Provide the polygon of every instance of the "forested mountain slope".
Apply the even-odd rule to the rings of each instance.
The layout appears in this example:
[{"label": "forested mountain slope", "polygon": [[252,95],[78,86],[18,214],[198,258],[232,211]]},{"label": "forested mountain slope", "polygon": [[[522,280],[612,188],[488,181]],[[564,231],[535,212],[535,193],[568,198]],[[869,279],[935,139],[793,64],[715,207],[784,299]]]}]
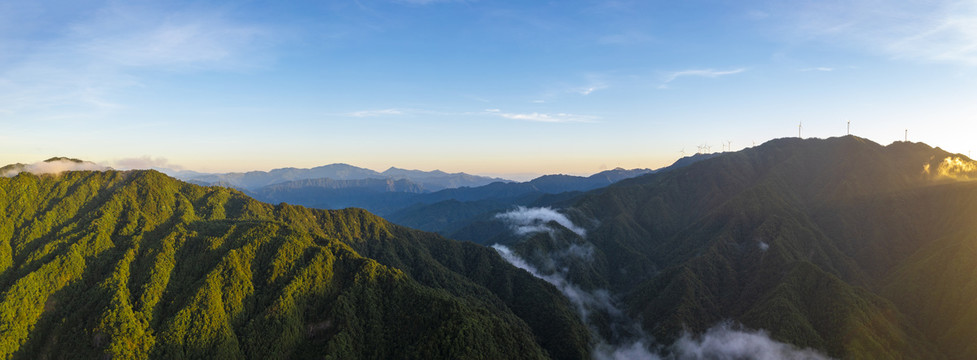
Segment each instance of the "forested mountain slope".
[{"label": "forested mountain slope", "polygon": [[[538,234],[509,242],[518,253],[541,268],[571,246],[592,247],[585,260],[562,257],[558,266],[568,280],[585,289],[608,289],[620,299],[626,312],[660,343],[668,344],[687,330],[697,334],[725,320],[740,323],[751,329],[765,329],[777,340],[815,349],[834,357],[870,359],[891,358],[977,358],[977,240],[977,182],[977,167],[970,159],[922,144],[900,142],[885,146],[850,136],[820,140],[781,139],[735,153],[728,153],[679,169],[627,180],[583,196],[562,212],[585,231],[562,231]],[[551,221],[549,228],[566,228]]]},{"label": "forested mountain slope", "polygon": [[592,341],[570,305],[555,288],[511,266],[490,249],[396,226],[361,210],[329,211],[260,203],[232,189],[189,185],[153,171],[109,171],[35,175],[28,173],[0,179],[0,358],[330,358],[334,359],[437,358],[588,358]]}]

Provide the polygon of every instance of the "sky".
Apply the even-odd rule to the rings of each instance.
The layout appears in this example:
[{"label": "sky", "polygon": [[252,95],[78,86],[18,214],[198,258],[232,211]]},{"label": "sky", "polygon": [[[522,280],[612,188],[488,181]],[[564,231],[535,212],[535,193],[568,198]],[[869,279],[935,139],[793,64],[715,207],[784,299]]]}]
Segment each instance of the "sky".
[{"label": "sky", "polygon": [[850,121],[851,133],[884,145],[907,138],[966,155],[977,146],[977,1],[628,1],[350,0],[306,1],[39,1],[0,2],[0,164],[34,162],[54,156],[69,156],[122,168],[157,166],[211,172],[241,171],[345,163],[381,171],[391,166],[522,178],[547,173],[588,174],[611,168],[658,168],[698,151],[738,150],[776,138],[799,136],[821,138],[845,135]]}]

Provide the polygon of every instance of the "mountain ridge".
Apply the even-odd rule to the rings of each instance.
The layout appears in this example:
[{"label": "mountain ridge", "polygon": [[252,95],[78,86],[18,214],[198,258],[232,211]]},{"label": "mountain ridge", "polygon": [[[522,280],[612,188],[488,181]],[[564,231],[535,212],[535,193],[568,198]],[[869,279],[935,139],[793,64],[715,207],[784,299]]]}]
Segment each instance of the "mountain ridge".
[{"label": "mountain ridge", "polygon": [[[977,337],[966,325],[975,320],[968,302],[939,299],[962,299],[971,294],[975,264],[968,256],[977,248],[976,227],[963,215],[977,210],[977,182],[953,180],[972,179],[972,159],[923,144],[897,142],[886,147],[852,136],[826,139],[778,139],[743,151],[722,154],[676,170],[628,179],[581,196],[561,213],[586,228],[585,240],[569,231],[542,233],[505,242],[523,257],[543,269],[548,261],[559,260],[565,276],[584,290],[607,289],[621,297],[627,313],[657,340],[667,344],[685,331],[700,333],[719,322],[732,320],[754,329],[766,329],[775,340],[816,349],[839,358],[970,358],[977,355],[971,345]],[[588,261],[546,258],[561,248],[582,242],[593,249]],[[936,257],[963,273],[947,273],[947,266],[933,262]],[[915,294],[931,294],[944,294],[933,299]],[[959,164],[957,172],[943,171]],[[946,252],[948,246],[960,251]]]},{"label": "mountain ridge", "polygon": [[438,170],[431,171],[409,170],[392,167],[381,173],[373,170],[358,167],[344,163],[335,163],[311,168],[298,168],[290,167],[273,169],[269,171],[256,171],[209,174],[169,172],[171,175],[178,176],[183,180],[192,181],[202,184],[228,184],[236,188],[253,191],[263,187],[290,181],[326,178],[336,180],[386,179],[391,178],[396,180],[405,179],[424,185],[429,191],[462,186],[482,185],[498,181],[509,181],[504,179],[480,176],[463,173],[448,173]]},{"label": "mountain ridge", "polygon": [[[273,358],[323,356],[330,358],[449,357],[581,358],[590,352],[589,335],[558,291],[508,264],[492,250],[393,225],[362,210],[327,211],[282,204],[276,206],[260,203],[233,189],[190,185],[154,171],[74,171],[53,175],[22,174],[0,180],[0,348],[1,358],[77,357],[174,358],[194,357]],[[464,259],[480,266],[468,267],[458,260]],[[512,296],[513,286],[521,289],[521,296]]]}]

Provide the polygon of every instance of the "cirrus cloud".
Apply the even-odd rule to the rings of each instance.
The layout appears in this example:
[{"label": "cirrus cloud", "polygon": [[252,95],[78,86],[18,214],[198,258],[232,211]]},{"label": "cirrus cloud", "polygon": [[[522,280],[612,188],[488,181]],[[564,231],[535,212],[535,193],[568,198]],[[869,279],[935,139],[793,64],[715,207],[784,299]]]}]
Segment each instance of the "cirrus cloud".
[{"label": "cirrus cloud", "polygon": [[668,83],[682,77],[693,77],[716,78],[724,76],[737,74],[745,72],[746,68],[738,68],[736,69],[726,70],[704,69],[696,69],[677,71],[667,73],[664,75],[663,82],[658,88],[666,88]]},{"label": "cirrus cloud", "polygon": [[[0,56],[0,112],[15,115],[32,115],[36,118],[80,118],[90,114],[99,114],[125,107],[118,94],[124,89],[147,86],[145,79],[148,72],[237,71],[259,67],[267,60],[266,49],[275,39],[274,29],[231,19],[223,10],[198,7],[176,9],[139,3],[110,2],[98,9],[86,11],[67,11],[56,4],[30,3],[33,5],[12,5],[3,9],[15,15],[0,16],[0,21],[19,14],[32,14],[32,7],[43,8],[38,15],[50,28],[0,32],[0,50],[15,50],[16,56]],[[15,48],[8,48],[7,44],[16,44]]]},{"label": "cirrus cloud", "polygon": [[565,113],[541,113],[537,112],[523,113],[508,113],[499,111],[489,111],[487,112],[507,119],[528,121],[535,122],[558,123],[581,122],[595,122],[599,119],[594,116]]},{"label": "cirrus cloud", "polygon": [[805,41],[818,40],[888,55],[894,58],[931,62],[953,63],[977,67],[977,2],[964,0],[900,1],[883,2],[871,0],[831,0],[793,4],[780,9],[778,18],[782,20],[779,32],[791,37],[791,41],[798,39]]}]

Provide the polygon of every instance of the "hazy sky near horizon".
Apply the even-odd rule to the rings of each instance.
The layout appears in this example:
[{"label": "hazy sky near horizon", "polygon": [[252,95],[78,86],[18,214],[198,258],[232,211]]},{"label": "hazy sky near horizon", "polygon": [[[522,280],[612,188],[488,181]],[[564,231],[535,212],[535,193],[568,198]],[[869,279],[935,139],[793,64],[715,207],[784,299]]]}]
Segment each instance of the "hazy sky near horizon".
[{"label": "hazy sky near horizon", "polygon": [[797,136],[799,122],[804,137],[841,136],[850,120],[852,133],[885,144],[902,139],[906,128],[910,139],[964,154],[977,147],[977,1],[559,1],[337,0],[329,1],[17,1],[0,3],[0,164],[38,161],[53,156],[68,156],[113,165],[175,167],[203,171],[265,170],[280,167],[307,167],[342,162],[383,171],[389,166],[481,174],[550,173],[587,174],[614,167],[658,168],[707,144],[716,153],[728,142],[734,151],[775,138]]}]

